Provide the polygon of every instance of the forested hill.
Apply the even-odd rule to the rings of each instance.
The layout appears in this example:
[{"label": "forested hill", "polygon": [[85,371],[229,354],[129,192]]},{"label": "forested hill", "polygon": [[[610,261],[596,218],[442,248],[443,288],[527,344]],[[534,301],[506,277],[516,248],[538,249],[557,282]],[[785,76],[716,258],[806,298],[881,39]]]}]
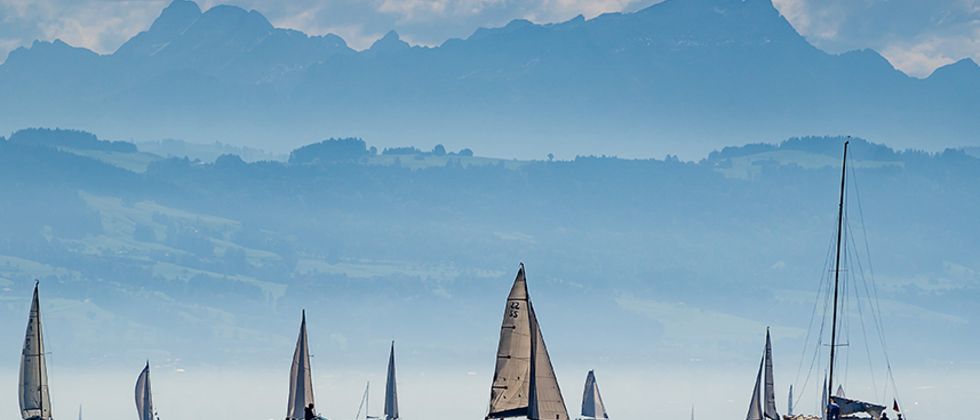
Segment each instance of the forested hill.
[{"label": "forested hill", "polygon": [[[697,357],[717,362],[756,357],[757,327],[794,332],[805,329],[824,258],[834,232],[842,139],[817,137],[725,148],[693,163],[673,158],[640,160],[587,156],[570,160],[534,161],[483,158],[471,150],[373,148],[360,139],[331,140],[295,150],[286,160],[247,162],[232,154],[210,161],[162,157],[78,132],[36,131],[17,133],[0,143],[0,313],[5,325],[22,325],[33,278],[40,278],[48,303],[46,332],[71,349],[60,357],[96,363],[106,356],[152,349],[161,356],[199,362],[261,360],[270,355],[288,354],[296,315],[302,306],[329,320],[313,327],[320,336],[340,335],[349,343],[382,343],[397,335],[402,343],[421,345],[451,364],[492,347],[501,303],[519,261],[525,261],[541,316],[549,322],[549,345],[566,347],[565,358],[587,357],[575,347],[579,328],[591,328],[594,341],[640,340],[645,345],[602,349],[605,355],[643,360]],[[852,143],[848,223],[857,249],[866,249],[857,233],[866,232],[876,278],[899,357],[929,353],[931,360],[972,360],[977,338],[955,333],[975,329],[980,321],[980,263],[976,211],[980,206],[980,160],[958,149],[935,154],[900,150],[855,139]],[[320,351],[341,362],[360,359],[331,341]],[[3,341],[17,342],[21,327],[2,329]],[[691,332],[713,344],[685,348]],[[744,344],[749,352],[722,350]]]}]

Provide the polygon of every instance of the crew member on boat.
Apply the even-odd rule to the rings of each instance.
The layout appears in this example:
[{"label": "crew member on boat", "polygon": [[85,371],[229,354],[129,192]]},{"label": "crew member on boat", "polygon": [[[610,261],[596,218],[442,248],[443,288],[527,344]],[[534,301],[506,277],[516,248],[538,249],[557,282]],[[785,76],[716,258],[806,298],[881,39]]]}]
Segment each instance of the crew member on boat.
[{"label": "crew member on boat", "polygon": [[304,419],[305,420],[316,420],[317,416],[315,412],[314,405],[315,404],[311,403],[305,408]]},{"label": "crew member on boat", "polygon": [[828,406],[827,412],[828,414],[828,420],[840,420],[840,406],[834,401],[832,399]]}]

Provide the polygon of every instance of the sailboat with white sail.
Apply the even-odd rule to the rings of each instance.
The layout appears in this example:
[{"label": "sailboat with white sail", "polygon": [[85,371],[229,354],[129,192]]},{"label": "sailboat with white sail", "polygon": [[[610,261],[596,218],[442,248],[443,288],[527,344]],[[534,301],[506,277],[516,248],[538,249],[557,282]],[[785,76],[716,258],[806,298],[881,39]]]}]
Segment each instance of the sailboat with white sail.
[{"label": "sailboat with white sail", "polygon": [[298,336],[290,371],[289,393],[286,420],[306,420],[310,417],[322,419],[315,411],[315,407],[312,378],[312,374],[308,342],[306,316],[303,310],[300,331]]},{"label": "sailboat with white sail", "polygon": [[19,403],[23,420],[52,420],[51,402],[49,394],[46,359],[39,300],[38,282],[36,282],[34,289],[27,328],[23,345],[19,376]]},{"label": "sailboat with white sail", "polygon": [[[775,405],[775,398],[773,372],[772,353],[771,338],[769,330],[767,328],[765,348],[764,351],[750,401],[749,407],[746,420],[779,420],[780,418]],[[760,387],[763,392],[760,394]]]},{"label": "sailboat with white sail", "polygon": [[522,262],[506,302],[501,329],[491,392],[489,411],[485,419],[497,419],[523,417],[532,420],[569,420],[568,414],[541,330],[527,288],[524,266]]},{"label": "sailboat with white sail", "polygon": [[139,420],[154,420],[158,418],[153,405],[150,377],[150,365],[148,360],[145,366],[138,377],[135,388],[135,400],[137,411],[139,416]]},{"label": "sailboat with white sail", "polygon": [[593,370],[590,370],[587,375],[583,395],[581,411],[581,419],[608,419],[609,417],[605,408]]}]

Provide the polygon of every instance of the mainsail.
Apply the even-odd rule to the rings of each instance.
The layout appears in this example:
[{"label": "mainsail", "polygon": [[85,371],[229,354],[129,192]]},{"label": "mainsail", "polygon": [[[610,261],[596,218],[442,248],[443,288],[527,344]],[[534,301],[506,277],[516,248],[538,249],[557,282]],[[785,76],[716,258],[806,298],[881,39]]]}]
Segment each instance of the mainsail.
[{"label": "mainsail", "polygon": [[393,420],[399,418],[397,390],[394,352],[394,340],[391,345],[391,349],[388,366],[387,379],[385,393],[385,397],[384,416],[385,420]]},{"label": "mainsail", "polygon": [[[776,420],[780,419],[775,406],[775,398],[773,374],[772,352],[771,339],[769,331],[767,328],[765,351],[759,369],[750,402],[749,410],[747,414],[747,420],[763,420],[765,419]],[[760,386],[762,386],[763,390],[760,398]],[[763,399],[765,402],[764,409],[762,403]]]},{"label": "mainsail", "polygon": [[491,395],[489,412],[486,419],[497,418],[524,417],[533,420],[567,420],[568,416],[546,345],[528,296],[524,267],[522,263],[506,303],[501,329]]},{"label": "mainsail", "polygon": [[140,420],[153,420],[155,415],[153,407],[150,377],[150,366],[148,361],[145,367],[140,374],[137,380],[135,390],[135,400],[138,414]]},{"label": "mainsail", "polygon": [[773,371],[772,348],[770,334],[767,327],[765,354],[765,382],[764,395],[765,405],[764,416],[771,420],[779,420],[780,418],[777,412],[775,404],[775,399]]},{"label": "mainsail", "polygon": [[292,362],[290,374],[290,384],[288,405],[287,409],[286,420],[303,420],[305,417],[305,408],[310,405],[314,404],[314,400],[310,360],[307,337],[305,309],[302,314],[302,319],[301,326]]},{"label": "mainsail", "polygon": [[600,419],[609,419],[595,378],[594,371],[590,370],[587,375],[583,395],[581,416],[585,418]]},{"label": "mainsail", "polygon": [[29,318],[23,346],[19,382],[19,402],[23,419],[42,420],[48,420],[52,418],[51,407],[46,369],[45,352],[42,329],[38,290],[39,285],[35,284]]}]

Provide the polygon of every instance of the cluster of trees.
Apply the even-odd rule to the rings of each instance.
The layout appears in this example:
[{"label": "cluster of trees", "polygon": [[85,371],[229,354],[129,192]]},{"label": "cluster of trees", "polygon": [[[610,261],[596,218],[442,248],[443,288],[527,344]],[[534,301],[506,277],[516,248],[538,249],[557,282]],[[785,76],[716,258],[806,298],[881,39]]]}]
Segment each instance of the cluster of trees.
[{"label": "cluster of trees", "polygon": [[[378,155],[378,149],[374,146],[368,147],[364,140],[359,138],[332,138],[323,141],[298,148],[291,152],[288,162],[294,164],[328,163],[349,162],[357,162],[366,158]],[[385,148],[380,154],[394,156],[403,155],[426,156],[453,156],[470,157],[474,155],[471,149],[465,148],[457,152],[448,152],[442,144],[438,144],[430,151],[426,152],[412,146]]]},{"label": "cluster of trees", "polygon": [[55,147],[62,147],[75,149],[105,151],[128,153],[133,153],[137,151],[136,145],[132,143],[123,141],[107,141],[101,140],[94,134],[83,131],[62,129],[34,128],[29,128],[16,131],[10,137],[8,141],[15,144],[30,146]]}]

